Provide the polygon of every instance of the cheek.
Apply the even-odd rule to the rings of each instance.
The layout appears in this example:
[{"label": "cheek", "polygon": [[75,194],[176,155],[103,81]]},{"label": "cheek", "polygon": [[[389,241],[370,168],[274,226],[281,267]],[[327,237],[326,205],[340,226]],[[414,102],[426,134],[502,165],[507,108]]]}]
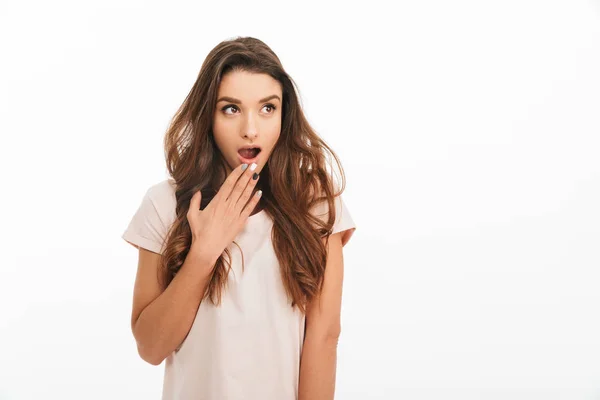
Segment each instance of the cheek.
[{"label": "cheek", "polygon": [[212,131],[213,131],[213,135],[215,142],[221,151],[224,149],[229,141],[229,137],[231,134],[232,129],[227,122],[229,121],[224,121],[220,118],[216,117],[214,121]]},{"label": "cheek", "polygon": [[235,122],[234,119],[228,118],[227,118],[219,112],[213,117],[213,129],[215,132],[226,133],[227,131],[231,129],[233,123]]},{"label": "cheek", "polygon": [[268,130],[266,132],[268,137],[268,141],[273,144],[275,144],[279,138],[281,133],[281,121],[277,121],[269,126]]},{"label": "cheek", "polygon": [[269,153],[271,153],[274,148],[279,140],[280,134],[279,130],[277,130],[270,133],[266,141],[267,144],[268,142],[269,149]]},{"label": "cheek", "polygon": [[228,141],[226,136],[221,133],[217,131],[213,131],[214,140],[216,145],[216,146],[221,154],[226,155],[227,153],[226,149],[228,148]]}]

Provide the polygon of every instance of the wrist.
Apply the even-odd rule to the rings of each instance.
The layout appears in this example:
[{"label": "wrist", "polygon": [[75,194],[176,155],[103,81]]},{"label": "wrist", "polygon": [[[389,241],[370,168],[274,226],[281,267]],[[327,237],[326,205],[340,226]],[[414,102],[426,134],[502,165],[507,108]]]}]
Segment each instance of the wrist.
[{"label": "wrist", "polygon": [[219,258],[220,254],[216,254],[212,251],[206,246],[192,238],[192,241],[188,255],[188,257],[193,257],[195,263],[201,264],[203,268],[211,269]]}]

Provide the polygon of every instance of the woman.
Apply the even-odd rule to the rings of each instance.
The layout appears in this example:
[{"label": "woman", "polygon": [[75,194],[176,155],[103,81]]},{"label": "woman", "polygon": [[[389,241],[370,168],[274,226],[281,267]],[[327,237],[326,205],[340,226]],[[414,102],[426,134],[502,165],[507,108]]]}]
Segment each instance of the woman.
[{"label": "woman", "polygon": [[[338,158],[309,125],[299,105],[294,84],[271,49],[260,40],[246,37],[222,42],[211,51],[202,66],[197,80],[173,119],[165,138],[165,151],[170,178],[150,187],[122,237],[140,250],[134,293],[131,325],[141,358],[156,366],[166,359],[162,399],[220,399],[301,400],[334,399],[337,339],[339,335],[343,261],[342,249],[356,228],[341,196],[346,181]],[[341,191],[326,169],[329,153],[341,171]]]}]

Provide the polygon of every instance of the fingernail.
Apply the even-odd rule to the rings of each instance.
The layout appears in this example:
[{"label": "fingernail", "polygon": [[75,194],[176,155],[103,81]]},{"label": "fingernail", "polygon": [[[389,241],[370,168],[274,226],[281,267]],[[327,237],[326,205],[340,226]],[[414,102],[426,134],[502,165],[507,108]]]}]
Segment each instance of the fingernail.
[{"label": "fingernail", "polygon": [[253,180],[256,180],[257,179],[259,175],[256,173],[254,173],[252,177]]},{"label": "fingernail", "polygon": [[256,194],[259,198],[262,194],[262,190],[258,190],[256,193]]},{"label": "fingernail", "polygon": [[250,167],[250,170],[253,171],[256,169],[257,165],[256,163],[252,163]]},{"label": "fingernail", "polygon": [[248,164],[243,164],[241,168],[243,172],[244,170],[245,172],[245,170],[248,166]]}]

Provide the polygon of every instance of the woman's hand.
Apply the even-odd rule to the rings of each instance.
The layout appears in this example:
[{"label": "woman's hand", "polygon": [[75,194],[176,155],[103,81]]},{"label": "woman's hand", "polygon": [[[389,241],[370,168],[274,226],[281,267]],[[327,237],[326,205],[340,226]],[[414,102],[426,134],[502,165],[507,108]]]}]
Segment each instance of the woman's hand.
[{"label": "woman's hand", "polygon": [[254,168],[250,167],[243,171],[242,164],[231,172],[217,193],[204,210],[200,210],[201,194],[200,189],[191,197],[187,218],[192,234],[192,246],[200,246],[202,254],[210,256],[215,261],[243,228],[247,219],[260,200],[261,191],[257,191],[250,199],[252,192],[258,180],[258,175],[253,172]]}]

